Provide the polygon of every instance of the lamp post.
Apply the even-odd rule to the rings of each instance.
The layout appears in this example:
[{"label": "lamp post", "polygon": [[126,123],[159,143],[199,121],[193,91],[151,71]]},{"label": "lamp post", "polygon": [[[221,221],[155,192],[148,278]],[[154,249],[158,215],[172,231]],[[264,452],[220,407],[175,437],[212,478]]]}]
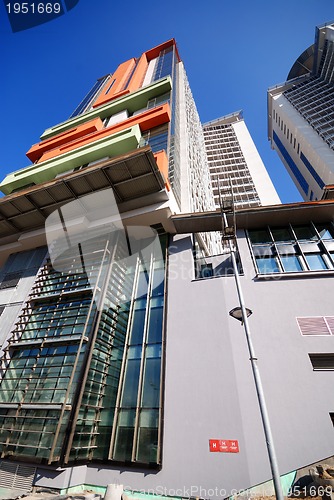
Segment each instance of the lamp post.
[{"label": "lamp post", "polygon": [[232,263],[235,280],[240,306],[233,309],[229,312],[231,316],[240,321],[244,328],[251,364],[263,426],[274,486],[276,498],[278,500],[284,500],[274,443],[270,425],[269,417],[265,400],[263,388],[256,357],[250,334],[250,330],[248,322],[248,317],[252,314],[251,310],[245,307],[236,258],[235,254],[236,252],[231,240],[236,239],[236,224],[234,207],[233,190],[231,181],[230,180],[231,197],[229,209],[233,212],[233,225],[229,226],[225,210],[223,208],[222,200],[219,188],[219,197],[221,209],[222,221],[222,228],[223,240],[227,240]]},{"label": "lamp post", "polygon": [[235,255],[235,250],[232,246],[230,239],[229,244],[237,291],[239,300],[240,307],[236,307],[229,312],[230,315],[241,322],[244,327],[250,358],[254,379],[260,410],[267,447],[269,459],[275,491],[276,499],[280,500],[284,499],[276,455],[270,424],[269,417],[265,400],[263,388],[258,366],[257,365],[257,360],[251,338],[249,325],[248,322],[248,317],[252,314],[251,310],[245,307],[240,281],[239,273]]}]

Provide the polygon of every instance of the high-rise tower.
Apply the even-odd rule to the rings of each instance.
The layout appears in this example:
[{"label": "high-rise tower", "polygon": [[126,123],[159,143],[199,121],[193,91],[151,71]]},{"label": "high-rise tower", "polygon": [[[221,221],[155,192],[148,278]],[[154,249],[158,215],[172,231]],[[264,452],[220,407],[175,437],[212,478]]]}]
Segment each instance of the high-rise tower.
[{"label": "high-rise tower", "polygon": [[[5,305],[1,319],[6,326],[2,331],[5,352],[2,363],[4,373],[0,391],[0,409],[2,417],[2,455],[40,463],[57,464],[83,460],[101,460],[159,465],[161,461],[162,397],[164,290],[164,263],[169,216],[180,211],[193,212],[214,209],[214,204],[201,124],[174,40],[169,41],[119,65],[114,73],[99,79],[68,120],[44,131],[41,141],[30,148],[26,156],[33,162],[28,167],[8,175],[0,186],[6,197],[2,199],[2,214],[8,218],[1,226],[1,235],[6,243],[1,253],[3,263],[0,301]],[[8,295],[4,291],[17,286],[16,307],[10,318],[19,313],[18,322],[9,325]],[[201,240],[206,252],[215,248],[216,238],[204,233]],[[161,252],[156,253],[157,240],[144,227],[152,227],[160,239]],[[29,288],[23,270],[23,261],[29,262]],[[43,235],[45,222],[49,245],[50,259],[47,254]],[[138,258],[123,258],[129,250],[137,252]],[[127,225],[125,237],[119,232]]]},{"label": "high-rise tower", "polygon": [[233,190],[235,209],[280,203],[280,200],[243,119],[242,112],[238,111],[203,125],[204,137],[216,207],[219,208],[219,189],[222,198],[227,191]]},{"label": "high-rise tower", "polygon": [[314,200],[321,199],[325,185],[334,184],[334,125],[333,114],[334,92],[334,22],[317,26],[314,44],[304,51],[296,61],[290,71],[286,82],[275,86],[268,90],[268,132],[272,147],[277,151],[281,159],[291,176],[304,200]]}]

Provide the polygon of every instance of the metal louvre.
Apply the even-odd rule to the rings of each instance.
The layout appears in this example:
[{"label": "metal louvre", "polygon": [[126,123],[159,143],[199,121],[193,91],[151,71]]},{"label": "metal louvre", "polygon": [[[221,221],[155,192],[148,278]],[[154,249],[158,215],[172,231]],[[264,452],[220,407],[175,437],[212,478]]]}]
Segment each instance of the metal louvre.
[{"label": "metal louvre", "polygon": [[35,467],[26,466],[6,461],[0,461],[0,483],[1,487],[6,487],[15,489],[20,490],[23,492],[27,492],[31,491],[36,471]]},{"label": "metal louvre", "polygon": [[321,317],[323,316],[318,316],[316,317],[297,317],[296,319],[300,330],[302,335],[334,335],[334,316]]},{"label": "metal louvre", "polygon": [[124,202],[136,199],[148,194],[158,193],[165,188],[165,180],[159,170],[150,147],[146,146],[119,157],[106,160],[52,180],[0,198],[0,237],[9,236],[19,232],[43,227],[46,219],[49,214],[65,203],[95,191],[112,187],[118,200]]}]

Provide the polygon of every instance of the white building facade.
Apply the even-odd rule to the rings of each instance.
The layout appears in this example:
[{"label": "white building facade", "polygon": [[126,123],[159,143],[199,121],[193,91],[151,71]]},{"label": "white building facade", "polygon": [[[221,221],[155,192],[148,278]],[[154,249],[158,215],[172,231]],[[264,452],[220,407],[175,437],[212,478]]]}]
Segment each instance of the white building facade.
[{"label": "white building facade", "polygon": [[316,28],[315,43],[301,54],[291,69],[286,82],[273,87],[268,90],[268,134],[272,148],[276,150],[304,200],[317,200],[322,198],[324,186],[334,184],[334,117],[333,113],[334,93],[334,24],[330,23]]},{"label": "white building facade", "polygon": [[214,195],[216,208],[220,207],[219,198],[219,189],[222,199],[227,191],[233,190],[235,209],[280,203],[280,200],[248,130],[240,111],[204,124],[203,128],[206,150],[210,171],[211,182]]}]

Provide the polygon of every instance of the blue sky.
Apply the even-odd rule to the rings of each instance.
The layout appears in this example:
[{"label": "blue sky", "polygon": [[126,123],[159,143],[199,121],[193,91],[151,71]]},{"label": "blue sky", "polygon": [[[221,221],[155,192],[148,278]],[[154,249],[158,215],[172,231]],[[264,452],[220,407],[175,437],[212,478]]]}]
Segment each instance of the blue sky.
[{"label": "blue sky", "polygon": [[314,40],[315,26],[334,19],[334,0],[284,0],[274,3],[262,0],[208,0],[204,2],[184,0],[145,2],[102,0],[79,0],[78,5],[66,14],[50,22],[22,32],[12,33],[3,2],[0,6],[0,32],[2,77],[0,81],[2,100],[0,179],[8,173],[30,165],[25,153],[47,127],[65,121],[99,76],[115,71],[118,64],[172,37],[176,38],[181,57],[184,63],[202,123],[243,108],[245,120],[255,143],[283,202],[299,201],[300,197],[277,155],[271,148],[267,138],[266,93],[268,87],[284,81],[294,61]]}]

